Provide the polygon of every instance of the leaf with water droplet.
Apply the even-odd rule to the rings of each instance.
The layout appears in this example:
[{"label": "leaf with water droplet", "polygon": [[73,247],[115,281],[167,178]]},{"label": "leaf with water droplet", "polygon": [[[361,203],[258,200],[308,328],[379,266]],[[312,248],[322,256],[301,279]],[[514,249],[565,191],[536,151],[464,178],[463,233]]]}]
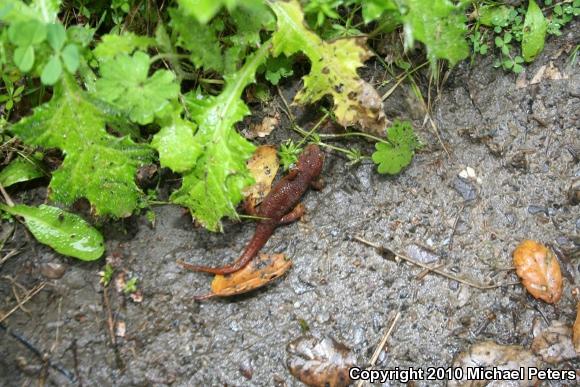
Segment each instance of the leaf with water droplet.
[{"label": "leaf with water droplet", "polygon": [[86,261],[90,261],[95,260],[101,257],[104,251],[104,244],[102,235],[79,216],[65,211],[56,207],[41,205],[38,207],[32,207],[24,205],[17,205],[10,207],[6,205],[0,204],[0,209],[13,215],[23,217],[26,226],[38,241],[51,247],[59,253]]}]

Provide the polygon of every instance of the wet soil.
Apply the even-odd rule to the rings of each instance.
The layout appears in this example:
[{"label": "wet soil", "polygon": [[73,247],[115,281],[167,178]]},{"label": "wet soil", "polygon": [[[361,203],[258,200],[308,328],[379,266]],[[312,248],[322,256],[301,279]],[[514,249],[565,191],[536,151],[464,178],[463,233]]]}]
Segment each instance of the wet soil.
[{"label": "wet soil", "polygon": [[[545,50],[521,78],[492,68],[490,58],[458,65],[450,74],[431,111],[437,134],[416,108],[410,93],[403,87],[386,104],[387,115],[413,119],[425,146],[415,157],[412,165],[396,177],[380,177],[370,163],[350,167],[342,156],[329,152],[324,170],[325,189],[309,192],[304,199],[308,212],[303,221],[278,229],[263,251],[285,253],[294,263],[288,275],[263,289],[242,296],[196,303],[191,298],[209,290],[210,277],[180,269],[175,260],[215,265],[233,260],[254,232],[252,223],[226,224],[224,234],[214,234],[193,227],[187,214],[175,206],[155,207],[155,228],[142,216],[107,228],[107,253],[129,277],[136,277],[144,299],[138,304],[110,286],[105,294],[99,280],[104,261],[85,263],[64,258],[34,241],[19,224],[4,249],[20,251],[0,266],[0,308],[5,312],[17,303],[13,293],[24,294],[11,280],[29,289],[45,280],[45,287],[4,322],[5,327],[26,339],[42,353],[38,356],[2,328],[0,332],[0,386],[36,385],[39,379],[53,385],[115,386],[210,385],[300,385],[286,370],[286,344],[307,330],[318,336],[330,335],[353,349],[361,365],[366,365],[396,312],[402,315],[377,363],[380,368],[450,366],[455,355],[482,340],[530,347],[533,322],[559,320],[571,326],[577,307],[571,292],[579,278],[579,261],[570,258],[562,263],[569,274],[562,299],[555,307],[533,299],[521,288],[511,267],[511,252],[523,238],[548,242],[568,252],[578,248],[579,208],[568,201],[569,186],[580,177],[579,155],[580,71],[569,63],[568,49],[579,40],[578,23],[548,43]],[[447,271],[477,283],[513,284],[483,291],[431,273],[417,278],[421,270],[407,264],[384,259],[376,251],[352,239],[357,235],[401,253],[413,254],[412,244],[433,250]],[[534,85],[528,84],[539,69],[552,63],[563,79],[543,79]],[[47,279],[47,263],[65,264],[66,270],[60,279]],[[110,323],[124,322],[126,331],[112,342]],[[579,369],[580,362],[572,360],[552,367]],[[369,79],[380,80],[383,72],[371,66]],[[458,175],[470,166],[476,177],[462,179]],[[289,136],[279,127],[269,142]],[[18,199],[44,195],[41,188]],[[13,226],[3,222],[3,233]]]}]

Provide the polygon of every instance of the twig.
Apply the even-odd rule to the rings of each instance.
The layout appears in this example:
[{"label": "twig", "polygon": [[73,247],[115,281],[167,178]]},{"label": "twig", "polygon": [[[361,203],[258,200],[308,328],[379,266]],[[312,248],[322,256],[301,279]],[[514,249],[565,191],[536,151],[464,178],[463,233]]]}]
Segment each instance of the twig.
[{"label": "twig", "polygon": [[[481,290],[485,290],[497,288],[516,284],[517,283],[495,284],[488,284],[482,285],[456,276],[434,267],[422,263],[404,255],[395,252],[396,257],[415,265],[429,270],[442,276]],[[379,245],[372,242],[366,240],[359,236],[355,236],[354,239],[362,243],[372,247],[376,249],[379,253],[383,254],[388,252],[389,250]]]},{"label": "twig", "polygon": [[4,257],[0,259],[0,265],[1,265],[7,261],[10,258],[18,254],[19,254],[20,251],[13,249],[14,250],[10,250]]},{"label": "twig", "polygon": [[449,250],[451,251],[452,249],[454,236],[455,234],[457,225],[461,215],[465,207],[465,203],[464,205],[463,203],[455,218],[451,234],[449,240]]},{"label": "twig", "polygon": [[5,314],[4,315],[0,317],[0,323],[1,323],[17,310],[24,304],[27,302],[45,287],[46,283],[47,282],[43,282],[38,285],[37,285],[15,306]]},{"label": "twig", "polygon": [[286,109],[287,110],[281,109],[285,112],[289,119],[291,123],[294,123],[295,122],[295,118],[283,94],[282,93],[281,89],[277,86],[277,91]]},{"label": "twig", "polygon": [[9,207],[13,207],[14,205],[14,203],[9,195],[6,191],[2,184],[0,184],[0,191],[5,200]]},{"label": "twig", "polygon": [[[376,365],[376,361],[377,361],[386,344],[386,343],[392,332],[401,315],[400,311],[398,311],[389,327],[387,331],[376,348],[371,358],[369,367],[365,369],[369,370]],[[357,387],[361,387],[365,381],[361,380],[357,383]]]},{"label": "twig", "polygon": [[56,370],[68,379],[71,383],[75,383],[75,378],[73,374],[58,363],[54,363],[49,359],[47,355],[42,352],[27,339],[23,336],[18,333],[14,332],[8,328],[4,324],[0,322],[0,328],[8,333],[32,352],[41,360],[46,364],[52,368]]},{"label": "twig", "polygon": [[108,286],[104,286],[103,297],[103,304],[107,317],[107,325],[111,341],[112,346],[116,346],[116,340],[114,330],[114,323],[108,295]]}]

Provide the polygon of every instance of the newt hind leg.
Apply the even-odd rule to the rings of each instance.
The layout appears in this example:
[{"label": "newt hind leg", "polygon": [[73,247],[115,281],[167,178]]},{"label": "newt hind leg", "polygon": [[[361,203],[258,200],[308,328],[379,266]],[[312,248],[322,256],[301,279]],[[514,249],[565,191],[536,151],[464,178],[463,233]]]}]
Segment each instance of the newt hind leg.
[{"label": "newt hind leg", "polygon": [[299,219],[305,214],[305,206],[301,203],[300,203],[294,207],[290,212],[285,215],[280,219],[279,224],[283,224],[282,225],[291,223],[298,220]]},{"label": "newt hind leg", "polygon": [[233,273],[241,269],[247,265],[251,261],[253,257],[247,255],[245,256],[243,255],[231,264],[218,267],[213,267],[190,264],[178,259],[177,263],[183,268],[192,271],[197,272],[201,272],[213,274],[224,275]]}]

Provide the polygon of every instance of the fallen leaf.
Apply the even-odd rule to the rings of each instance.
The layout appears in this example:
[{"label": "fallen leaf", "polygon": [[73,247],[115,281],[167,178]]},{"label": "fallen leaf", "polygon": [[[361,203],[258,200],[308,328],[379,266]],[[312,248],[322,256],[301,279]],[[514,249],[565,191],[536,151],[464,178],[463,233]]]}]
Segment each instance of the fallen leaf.
[{"label": "fallen leaf", "polygon": [[345,386],[349,385],[351,381],[349,377],[349,368],[353,367],[357,362],[356,358],[349,348],[329,337],[320,340],[312,336],[302,336],[290,342],[287,347],[287,351],[289,355],[287,362],[287,366],[292,375],[308,386],[325,386],[332,387]]},{"label": "fallen leaf", "polygon": [[[531,352],[520,346],[512,345],[501,345],[491,341],[483,341],[485,342],[475,343],[465,351],[456,356],[453,363],[453,367],[460,367],[464,369],[464,379],[451,380],[447,383],[448,387],[476,387],[492,385],[489,380],[466,380],[467,370],[470,369],[484,367],[488,369],[493,367],[499,370],[515,370],[519,371],[520,367],[524,368],[538,367],[540,364],[539,359]],[[534,385],[527,378],[527,370],[523,374],[525,379],[518,382],[513,386],[522,385],[529,386]]]},{"label": "fallen leaf", "polygon": [[251,201],[253,206],[254,206],[260,203],[270,191],[272,183],[277,173],[279,166],[279,161],[277,155],[276,148],[269,145],[265,145],[257,148],[254,154],[247,163],[247,166],[255,182],[256,183],[244,190],[244,195]]},{"label": "fallen leaf", "polygon": [[553,321],[549,327],[542,330],[539,327],[544,323],[538,318],[534,324],[533,332],[534,334],[534,339],[530,348],[534,353],[547,363],[553,364],[557,364],[563,361],[578,357],[572,342],[572,329],[567,325],[560,321]]},{"label": "fallen leaf", "polygon": [[245,293],[264,286],[286,273],[292,265],[292,261],[288,260],[283,254],[261,254],[242,269],[229,275],[216,275],[213,280],[211,286],[211,293],[205,295],[194,297],[198,300],[204,300],[215,296],[226,297]]},{"label": "fallen leaf", "polygon": [[246,136],[247,138],[252,139],[257,138],[257,137],[261,138],[265,137],[270,134],[273,130],[279,123],[280,117],[277,111],[274,116],[267,116],[262,119],[261,123],[255,123],[250,125],[249,130]]},{"label": "fallen leaf", "polygon": [[572,334],[573,339],[573,343],[575,351],[580,354],[580,303],[578,303],[577,308],[577,313],[575,322],[573,328],[573,336]]},{"label": "fallen leaf", "polygon": [[129,295],[129,296],[133,302],[137,303],[141,303],[143,300],[143,294],[141,290],[137,290]]},{"label": "fallen leaf", "polygon": [[556,303],[560,298],[562,294],[562,277],[560,267],[557,259],[553,252],[545,246],[537,242],[530,240],[523,240],[516,248],[513,253],[513,260],[517,273],[528,292],[535,297],[549,303]]}]

